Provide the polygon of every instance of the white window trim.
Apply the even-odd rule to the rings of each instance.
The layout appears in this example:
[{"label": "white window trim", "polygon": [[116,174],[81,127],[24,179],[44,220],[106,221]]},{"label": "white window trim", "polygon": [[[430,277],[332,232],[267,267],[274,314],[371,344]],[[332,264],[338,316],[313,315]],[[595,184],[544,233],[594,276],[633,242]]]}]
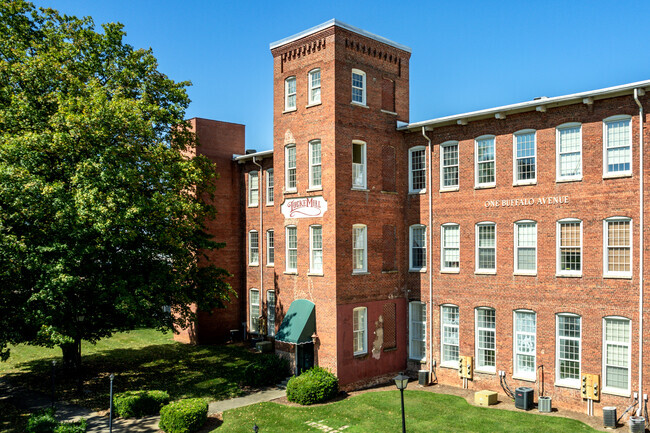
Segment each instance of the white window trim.
[{"label": "white window trim", "polygon": [[[367,100],[366,96],[367,92],[367,83],[366,74],[364,71],[357,69],[352,69],[350,77],[351,77],[351,103],[355,105],[367,106]],[[352,82],[352,75],[354,74],[361,75],[363,79],[362,102],[354,101],[352,97],[352,89],[354,88]]]},{"label": "white window trim", "polygon": [[[362,147],[362,154],[363,176],[363,185],[354,185],[354,170],[352,169],[352,189],[357,190],[366,190],[367,188],[367,143],[363,141],[359,140],[352,140],[352,160],[353,161],[354,155],[354,144],[361,145]],[[351,166],[354,167],[354,161]]]},{"label": "white window trim", "polygon": [[[558,386],[579,389],[580,387],[580,379],[582,375],[582,342],[583,328],[582,317],[579,315],[571,313],[556,313],[556,322],[555,326],[556,330],[555,335],[556,342],[555,355],[555,385]],[[579,345],[579,358],[580,370],[578,374],[578,379],[560,379],[560,360],[559,356],[560,350],[559,321],[559,316],[567,316],[578,317],[580,320],[580,338],[578,339]],[[575,339],[571,337],[562,337],[564,338]]]},{"label": "white window trim", "polygon": [[[574,218],[564,218],[556,222],[556,275],[572,277],[582,277],[582,270],[584,266],[583,237],[583,227],[582,220]],[[580,247],[581,271],[571,271],[561,270],[561,225],[565,223],[580,223]]]},{"label": "white window trim", "polygon": [[[367,273],[368,266],[367,259],[367,247],[368,233],[367,226],[363,224],[353,224],[352,241],[352,274],[358,274]],[[354,266],[354,230],[358,228],[364,228],[364,234],[363,257],[363,269],[355,269]]]},{"label": "white window trim", "polygon": [[[314,190],[318,189],[322,189],[322,144],[320,139],[313,139],[308,144],[308,155],[309,177],[309,188]],[[315,144],[319,144],[320,149],[321,153],[321,163],[317,165],[321,168],[321,182],[318,184],[314,184],[313,175],[313,167],[316,167],[313,163],[312,156],[312,146]]]},{"label": "white window trim", "polygon": [[[445,326],[449,327],[453,327],[457,329],[459,337],[459,343],[457,347],[460,349],[460,314],[459,306],[454,304],[444,304],[440,306],[440,351],[441,367],[444,367],[456,369],[458,368],[458,359],[444,360],[444,330]],[[448,307],[455,308],[458,312],[459,321],[458,325],[445,325],[443,318],[443,310],[445,307],[450,308]]]},{"label": "white window trim", "polygon": [[[603,276],[606,278],[631,278],[633,275],[634,256],[633,255],[634,247],[633,243],[634,239],[633,226],[633,222],[632,218],[620,216],[614,216],[603,219]],[[608,222],[615,222],[617,221],[629,221],[630,229],[630,243],[629,247],[630,253],[630,272],[612,272],[608,271]]]},{"label": "white window trim", "polygon": [[[426,361],[427,352],[426,345],[427,328],[426,315],[426,304],[420,301],[411,301],[409,305],[409,359],[419,361],[421,362]],[[413,330],[414,330],[414,323],[421,323],[424,329],[424,340],[416,340],[425,342],[425,349],[421,357],[413,356],[413,341],[415,341]],[[422,322],[413,320],[413,308],[415,304],[419,304],[425,311],[425,320]]]},{"label": "white window trim", "polygon": [[[425,194],[427,186],[427,174],[428,166],[427,157],[426,146],[415,146],[408,149],[408,170],[409,194]],[[424,176],[425,188],[415,189],[413,186],[413,179],[412,154],[417,151],[424,151],[424,171],[425,177]]]},{"label": "white window trim", "polygon": [[[275,191],[275,180],[273,167],[269,169],[265,171],[267,171],[266,180],[266,204],[269,205],[273,205],[274,203],[274,193],[271,192],[271,186]],[[273,184],[272,186],[269,179],[273,178]]]},{"label": "white window trim", "polygon": [[[248,246],[249,258],[248,262],[249,266],[258,266],[259,264],[260,241],[260,239],[259,234],[257,230],[251,230],[249,231],[248,242]],[[252,253],[253,249],[252,248],[252,237],[254,233],[257,234],[257,260],[253,262]]]},{"label": "white window trim", "polygon": [[[496,269],[498,261],[498,243],[497,223],[490,221],[484,221],[475,224],[475,273],[480,274],[496,274]],[[495,252],[495,269],[483,268],[479,268],[479,226],[484,226],[486,225],[494,225],[495,231],[495,244],[494,248]]]},{"label": "white window trim", "polygon": [[[297,149],[295,143],[285,145],[285,157],[284,161],[285,169],[285,192],[297,192]],[[295,149],[296,155],[295,156],[296,165],[294,169],[296,173],[296,186],[292,187],[289,187],[289,172],[290,168],[287,163],[289,150],[291,148]]]},{"label": "white window trim", "polygon": [[324,264],[324,258],[322,245],[323,235],[322,229],[322,225],[318,224],[316,225],[311,225],[310,228],[309,249],[310,269],[310,273],[315,274],[323,274],[323,268],[319,269],[314,269],[314,258],[313,251],[314,253],[313,244],[313,232],[314,228],[321,228],[321,246],[320,250],[321,254],[322,267]]},{"label": "white window trim", "polygon": [[[605,316],[602,321],[602,339],[603,337],[601,354],[602,358],[602,370],[603,378],[601,386],[602,392],[626,397],[629,397],[631,392],[631,375],[632,363],[631,359],[632,345],[632,322],[629,318],[620,316]],[[607,319],[624,320],[629,321],[629,340],[627,344],[628,350],[628,389],[623,389],[606,386],[607,365],[606,361],[607,353],[606,329],[605,328]],[[615,344],[624,345],[618,342]]]},{"label": "white window trim", "polygon": [[[560,125],[556,127],[556,182],[574,181],[578,181],[582,180],[583,176],[583,157],[582,124],[578,122],[568,122]],[[560,151],[560,130],[567,129],[575,128],[577,127],[579,128],[580,144],[580,175],[566,176],[561,176]]]},{"label": "white window trim", "polygon": [[[414,224],[409,227],[409,272],[427,272],[427,241],[428,233],[427,226],[420,224]],[[414,229],[420,229],[420,228],[424,229],[424,263],[422,267],[418,268],[413,266],[413,233]]]},{"label": "white window trim", "polygon": [[[514,238],[513,236],[514,246],[513,250],[514,254],[514,261],[513,266],[515,275],[537,275],[538,263],[538,225],[537,221],[531,220],[519,220],[514,223]],[[520,224],[529,224],[534,223],[535,231],[535,270],[520,270],[518,267],[518,254],[519,250],[518,239],[518,232]]]},{"label": "white window trim", "polygon": [[[289,234],[288,236],[289,229],[295,229],[296,231],[296,239],[297,237],[297,226],[293,225],[289,225],[285,227],[285,269],[287,273],[297,273],[297,259],[296,262],[296,268],[290,268],[289,265],[290,261],[289,260],[289,250],[290,252],[289,243]],[[297,247],[296,249],[296,254],[297,252]]]},{"label": "white window trim", "polygon": [[[615,116],[611,116],[603,120],[602,124],[603,134],[603,178],[611,178],[632,176],[633,170],[633,134],[634,128],[632,115],[616,115]],[[608,163],[607,150],[607,124],[613,122],[619,121],[622,120],[630,120],[630,136],[629,140],[630,154],[630,169],[626,171],[614,172],[608,172],[607,167]]]},{"label": "white window trim", "polygon": [[[530,185],[537,184],[538,160],[537,141],[537,137],[536,130],[532,129],[525,129],[513,133],[513,186]],[[517,137],[521,135],[527,135],[533,133],[534,145],[535,173],[535,177],[532,179],[518,180],[518,172],[517,163],[518,159],[517,154]],[[495,165],[495,176],[496,174],[496,163]],[[495,160],[496,158],[496,152],[495,154]]]},{"label": "white window trim", "polygon": [[[496,312],[495,308],[489,307],[478,307],[474,309],[475,311],[475,325],[474,329],[475,339],[475,371],[479,372],[496,374],[496,363],[497,343]],[[495,312],[495,329],[485,328],[480,329],[492,330],[494,333],[494,338],[495,346],[494,350],[495,356],[495,366],[479,366],[479,338],[478,315],[478,310],[491,310]]]},{"label": "white window trim", "polygon": [[[255,334],[259,334],[260,329],[259,328],[259,318],[261,310],[260,309],[261,300],[260,297],[259,290],[255,288],[251,288],[249,291],[249,332]],[[257,329],[253,329],[256,327],[253,324],[254,313],[253,308],[252,298],[251,294],[255,291],[258,295],[257,312],[258,323],[257,321]]]},{"label": "white window trim", "polygon": [[[513,310],[513,333],[512,331],[513,339],[513,378],[521,380],[532,381],[536,381],[537,365],[537,314],[534,310],[521,309]],[[517,313],[526,313],[533,314],[535,318],[535,355],[534,353],[535,363],[533,373],[525,373],[517,371],[517,365],[518,367],[517,358]]]},{"label": "white window trim", "polygon": [[[445,223],[441,225],[440,234],[441,239],[440,244],[440,268],[441,272],[454,273],[458,273],[460,270],[460,224],[455,223]],[[446,227],[458,227],[459,245],[459,266],[454,268],[452,267],[444,267],[445,260],[445,256],[444,233]]]},{"label": "white window trim", "polygon": [[[475,187],[476,189],[496,187],[496,175],[497,171],[496,166],[496,136],[489,134],[476,137],[474,140],[474,167]],[[478,142],[487,139],[492,139],[494,143],[494,176],[494,182],[479,183],[479,172],[478,168],[479,164],[478,157]]]},{"label": "white window trim", "polygon": [[[311,105],[316,105],[321,103],[322,99],[322,73],[321,74],[321,83],[318,87],[314,87],[312,84],[312,74],[316,72],[321,72],[321,68],[315,68],[308,72],[308,104]],[[320,96],[318,100],[313,100],[312,97],[312,90],[317,88],[321,89]]]},{"label": "white window trim", "polygon": [[[275,336],[275,326],[276,312],[277,314],[276,308],[276,304],[277,300],[276,298],[272,304],[270,301],[270,296],[272,293],[275,299],[275,290],[267,290],[267,335],[272,337]],[[270,321],[271,314],[270,313],[272,309],[274,318],[272,325]]]},{"label": "white window trim", "polygon": [[[260,200],[260,191],[259,172],[254,170],[248,173],[248,207],[258,207]],[[252,189],[252,178],[257,176],[257,189]],[[255,204],[251,199],[254,191],[256,191],[257,196]]]},{"label": "white window trim", "polygon": [[[286,112],[298,110],[297,109],[297,80],[295,76],[290,76],[285,79],[285,90],[284,95],[285,93],[284,102],[284,111]],[[288,92],[289,86],[288,84],[291,79],[295,80],[296,86],[296,92],[292,95],[296,95],[296,99],[295,104],[293,107],[289,107],[288,103],[289,99],[289,95],[290,96]]]},{"label": "white window trim", "polygon": [[360,351],[354,351],[354,356],[357,356],[367,354],[368,327],[367,326],[367,307],[358,307],[353,309],[353,348],[354,346],[354,332],[355,334],[354,325],[354,318],[355,312],[359,311],[363,311],[363,340],[362,338],[363,345],[363,349]]},{"label": "white window trim", "polygon": [[[274,230],[270,229],[266,231],[266,248],[267,266],[274,266],[275,246],[275,237]],[[271,256],[270,252],[271,246],[271,244],[269,240],[269,234],[273,233],[273,261],[270,261]]]},{"label": "white window trim", "polygon": [[[450,140],[445,142],[440,145],[440,191],[455,191],[459,189],[460,175],[460,149],[459,142],[454,140]],[[447,166],[444,165],[444,148],[449,146],[453,146],[457,146],[458,155],[458,159],[457,164],[448,166],[453,168],[454,166],[458,168],[458,177],[456,185],[448,186],[444,186],[444,170]]]}]

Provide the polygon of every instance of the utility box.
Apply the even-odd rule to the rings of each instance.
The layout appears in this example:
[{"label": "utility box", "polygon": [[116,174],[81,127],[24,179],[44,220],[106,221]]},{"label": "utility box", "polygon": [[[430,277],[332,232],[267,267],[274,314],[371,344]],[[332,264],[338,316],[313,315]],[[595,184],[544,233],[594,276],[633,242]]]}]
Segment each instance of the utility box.
[{"label": "utility box", "polygon": [[595,401],[599,401],[600,397],[600,376],[596,374],[583,374],[581,382],[581,395],[583,399],[590,399]]},{"label": "utility box", "polygon": [[498,401],[498,395],[496,392],[485,390],[481,391],[475,392],[475,398],[474,400],[476,404],[483,406],[495,405]]},{"label": "utility box", "polygon": [[473,356],[460,356],[459,359],[458,371],[459,377],[463,378],[472,379],[473,375]]},{"label": "utility box", "polygon": [[519,409],[526,410],[530,410],[533,408],[533,404],[534,390],[529,387],[519,387],[515,389],[515,407]]},{"label": "utility box", "polygon": [[429,383],[429,371],[427,370],[419,370],[418,373],[418,384],[421,386],[427,386]]},{"label": "utility box", "polygon": [[271,353],[273,349],[272,344],[270,341],[262,341],[255,344],[257,352],[266,353]]}]

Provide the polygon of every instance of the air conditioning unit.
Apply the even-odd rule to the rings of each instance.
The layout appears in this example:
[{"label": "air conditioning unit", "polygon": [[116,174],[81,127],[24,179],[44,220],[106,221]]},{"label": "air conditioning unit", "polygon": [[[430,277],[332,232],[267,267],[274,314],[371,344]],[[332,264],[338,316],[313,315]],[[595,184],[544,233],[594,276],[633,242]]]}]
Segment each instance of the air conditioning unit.
[{"label": "air conditioning unit", "polygon": [[529,387],[519,387],[515,389],[515,407],[519,409],[525,410],[529,410],[533,408],[533,398],[534,390]]},{"label": "air conditioning unit", "polygon": [[550,413],[552,410],[552,398],[547,396],[540,396],[538,399],[538,411],[544,413]]},{"label": "air conditioning unit", "polygon": [[610,428],[615,429],[617,425],[617,407],[603,407],[603,419],[605,428]]},{"label": "air conditioning unit", "polygon": [[418,373],[418,382],[420,386],[427,386],[429,383],[429,371],[427,370],[419,370]]}]

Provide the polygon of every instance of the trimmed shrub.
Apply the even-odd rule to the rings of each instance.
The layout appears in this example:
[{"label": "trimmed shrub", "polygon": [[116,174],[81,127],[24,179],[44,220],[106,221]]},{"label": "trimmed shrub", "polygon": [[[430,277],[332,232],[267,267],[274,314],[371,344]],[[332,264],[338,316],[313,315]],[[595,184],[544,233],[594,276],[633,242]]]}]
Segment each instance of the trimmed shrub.
[{"label": "trimmed shrub", "polygon": [[76,422],[64,423],[60,423],[53,431],[53,433],[85,433],[87,429],[87,424],[85,419],[81,419],[80,421]]},{"label": "trimmed shrub", "polygon": [[333,398],[338,394],[338,381],[337,377],[328,371],[320,367],[314,367],[299,375],[290,379],[287,385],[286,394],[289,401],[304,405],[308,405],[323,402]]},{"label": "trimmed shrub", "polygon": [[134,417],[138,418],[146,416],[159,414],[161,408],[170,402],[170,396],[166,391],[152,390],[148,391],[142,390],[140,391],[129,391],[121,393],[115,395],[114,400],[114,406],[116,415],[125,418]]},{"label": "trimmed shrub", "polygon": [[166,433],[191,433],[200,429],[207,422],[208,403],[203,399],[197,397],[192,399],[185,399],[173,402],[163,407],[160,411],[160,417],[159,428]]},{"label": "trimmed shrub", "polygon": [[36,413],[30,415],[27,425],[26,433],[52,433],[59,423],[54,416],[55,409],[51,408],[47,408]]},{"label": "trimmed shrub", "polygon": [[272,354],[261,354],[254,363],[250,364],[244,369],[243,375],[243,384],[248,386],[257,387],[272,385],[282,382],[289,374],[289,364],[287,360]]}]

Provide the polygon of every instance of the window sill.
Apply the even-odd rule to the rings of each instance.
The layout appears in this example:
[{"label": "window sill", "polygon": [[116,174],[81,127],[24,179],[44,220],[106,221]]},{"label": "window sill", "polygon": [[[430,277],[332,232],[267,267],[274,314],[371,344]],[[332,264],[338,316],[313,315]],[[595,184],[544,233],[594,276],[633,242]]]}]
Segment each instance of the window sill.
[{"label": "window sill", "polygon": [[350,189],[353,191],[362,191],[367,192],[370,190],[364,187],[354,187],[354,186]]},{"label": "window sill", "polygon": [[530,276],[535,277],[537,276],[537,272],[528,272],[516,271],[512,273],[515,276]]},{"label": "window sill", "polygon": [[496,375],[496,368],[495,370],[479,369],[475,369],[474,372],[477,373],[483,374]]},{"label": "window sill", "polygon": [[477,270],[473,273],[475,273],[475,275],[494,275],[496,274],[496,270]]},{"label": "window sill", "polygon": [[425,195],[426,193],[426,189],[422,190],[414,191],[409,190],[408,195]]},{"label": "window sill", "polygon": [[259,263],[249,263],[248,266],[251,267],[258,267],[259,265]]},{"label": "window sill", "polygon": [[282,113],[283,114],[285,114],[297,111],[297,107],[289,109],[285,109]]},{"label": "window sill", "polygon": [[522,181],[518,182],[514,182],[512,186],[514,187],[521,186],[525,186],[536,185],[537,183],[536,179],[535,181],[528,181],[524,182]]},{"label": "window sill", "polygon": [[383,193],[381,194],[397,195],[399,193],[395,191],[385,191],[383,190],[379,192]]},{"label": "window sill", "polygon": [[381,274],[395,274],[399,272],[396,270],[382,270]]},{"label": "window sill", "polygon": [[457,186],[455,187],[443,188],[439,190],[440,193],[453,192],[459,191],[459,187]]},{"label": "window sill", "polygon": [[561,382],[556,382],[555,381],[554,386],[563,388],[567,388],[579,390],[580,386],[579,382],[563,382],[559,381]]},{"label": "window sill", "polygon": [[283,194],[297,194],[297,189],[293,190],[293,189],[291,190],[287,190],[283,191]]},{"label": "window sill", "polygon": [[528,382],[536,382],[536,379],[534,378],[529,377],[517,376],[513,375],[512,378],[513,379]]},{"label": "window sill", "polygon": [[556,276],[558,278],[581,278],[583,274],[579,273],[572,274],[566,273],[556,273],[555,277]]},{"label": "window sill", "polygon": [[496,188],[496,184],[491,184],[487,185],[475,185],[474,189],[476,190],[485,189],[491,189]]},{"label": "window sill", "polygon": [[324,275],[323,273],[319,273],[311,272],[306,274],[308,275],[306,276],[323,277]]},{"label": "window sill", "polygon": [[355,272],[353,271],[351,275],[355,276],[358,275],[369,275],[370,273],[371,272],[363,271]]},{"label": "window sill", "polygon": [[306,190],[306,192],[322,191],[323,190],[322,186],[318,187],[313,187]]},{"label": "window sill", "polygon": [[268,268],[274,268],[274,263],[270,263],[265,266]]},{"label": "window sill", "polygon": [[617,275],[609,274],[605,274],[604,273],[603,278],[608,279],[632,279],[632,275]]},{"label": "window sill", "polygon": [[425,273],[427,272],[427,268],[409,268],[409,272],[414,273]]},{"label": "window sill", "polygon": [[422,364],[426,364],[426,359],[421,359],[408,357],[408,361],[415,362]]},{"label": "window sill", "polygon": [[441,363],[440,366],[441,368],[445,368],[449,369],[458,370],[458,362],[453,362],[448,363]]},{"label": "window sill", "polygon": [[257,203],[256,205],[250,205],[250,204],[246,207],[251,208],[256,208],[258,207]]},{"label": "window sill", "polygon": [[356,353],[353,355],[354,359],[363,359],[367,357],[368,355],[368,353],[366,352],[362,352],[360,353]]},{"label": "window sill", "polygon": [[622,390],[618,390],[609,388],[603,388],[600,393],[617,396],[623,397],[627,397],[627,398],[631,397],[631,395],[630,391]]},{"label": "window sill", "polygon": [[460,272],[460,270],[458,269],[441,269],[440,272],[442,274],[459,274]]},{"label": "window sill", "polygon": [[271,203],[266,203],[267,208],[268,207],[270,207],[274,206],[274,202],[269,202]]},{"label": "window sill", "polygon": [[298,275],[298,272],[296,271],[286,271],[284,272],[283,273],[283,274],[288,275]]},{"label": "window sill", "polygon": [[397,113],[395,112],[382,109],[379,110],[383,113],[392,115],[397,116]]},{"label": "window sill", "polygon": [[623,178],[632,177],[632,173],[630,172],[624,172],[626,173],[610,174],[605,174],[603,175],[603,179],[612,179]]},{"label": "window sill", "polygon": [[390,348],[386,348],[382,349],[384,353],[385,352],[392,352],[397,351],[397,347],[392,347]]},{"label": "window sill", "polygon": [[556,179],[556,183],[562,183],[575,182],[579,182],[583,180],[582,177],[577,177],[575,178],[560,178]]},{"label": "window sill", "polygon": [[354,106],[365,108],[369,108],[369,106],[364,103],[354,102],[356,101],[351,101],[351,105]]},{"label": "window sill", "polygon": [[321,101],[317,102],[311,103],[305,106],[305,108],[309,108],[317,106],[322,105],[322,102]]}]

